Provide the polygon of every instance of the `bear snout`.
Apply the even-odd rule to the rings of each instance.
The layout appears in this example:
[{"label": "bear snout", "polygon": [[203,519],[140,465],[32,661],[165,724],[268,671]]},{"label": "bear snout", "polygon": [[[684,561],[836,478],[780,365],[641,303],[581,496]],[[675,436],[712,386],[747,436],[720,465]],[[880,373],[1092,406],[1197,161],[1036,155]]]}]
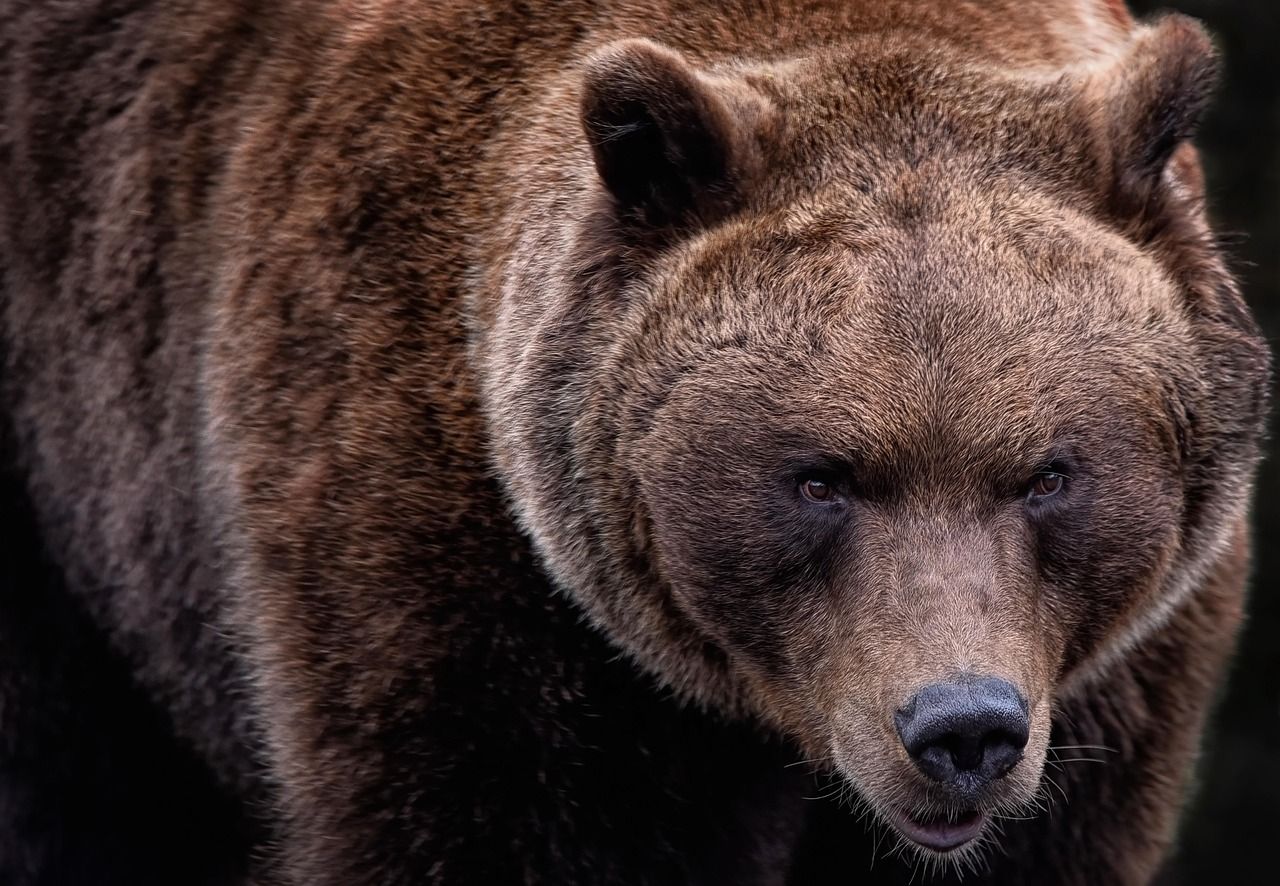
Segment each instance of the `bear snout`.
[{"label": "bear snout", "polygon": [[899,738],[915,765],[926,777],[950,789],[975,795],[1009,773],[1021,759],[1030,734],[1030,723],[1027,701],[1014,685],[1004,679],[966,674],[955,680],[931,683],[919,691],[893,715]]}]

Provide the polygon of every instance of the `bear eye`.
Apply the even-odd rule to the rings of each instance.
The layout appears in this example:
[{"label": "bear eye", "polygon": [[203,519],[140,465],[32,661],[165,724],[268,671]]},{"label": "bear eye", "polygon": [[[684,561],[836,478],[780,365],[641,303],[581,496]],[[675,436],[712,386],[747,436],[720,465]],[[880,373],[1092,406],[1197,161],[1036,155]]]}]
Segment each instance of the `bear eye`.
[{"label": "bear eye", "polygon": [[1060,472],[1048,470],[1038,473],[1029,484],[1027,495],[1028,499],[1034,501],[1046,499],[1056,495],[1062,491],[1066,484],[1067,477]]},{"label": "bear eye", "polygon": [[828,480],[818,477],[807,477],[801,479],[799,485],[802,495],[809,501],[821,504],[833,501],[837,497],[833,486]]}]

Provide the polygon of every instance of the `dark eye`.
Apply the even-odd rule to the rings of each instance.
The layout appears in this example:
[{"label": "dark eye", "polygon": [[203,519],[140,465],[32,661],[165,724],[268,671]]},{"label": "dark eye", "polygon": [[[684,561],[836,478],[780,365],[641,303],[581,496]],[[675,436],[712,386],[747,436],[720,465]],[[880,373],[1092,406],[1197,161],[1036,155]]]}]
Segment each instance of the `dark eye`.
[{"label": "dark eye", "polygon": [[827,503],[836,499],[836,493],[831,483],[824,479],[816,477],[807,477],[800,480],[800,489],[803,496],[810,501],[817,503]]},{"label": "dark eye", "polygon": [[1028,499],[1032,501],[1046,499],[1060,493],[1065,486],[1067,478],[1064,474],[1053,471],[1045,471],[1035,475],[1028,488]]}]

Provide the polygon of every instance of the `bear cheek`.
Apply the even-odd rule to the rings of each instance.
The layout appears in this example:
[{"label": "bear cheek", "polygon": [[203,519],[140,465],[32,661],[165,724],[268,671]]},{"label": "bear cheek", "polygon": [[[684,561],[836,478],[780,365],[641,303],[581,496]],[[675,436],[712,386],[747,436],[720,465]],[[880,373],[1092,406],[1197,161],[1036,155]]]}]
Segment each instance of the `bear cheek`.
[{"label": "bear cheek", "polygon": [[[1141,618],[1167,589],[1170,568],[1178,543],[1177,533],[1182,505],[1176,490],[1135,469],[1128,479],[1118,472],[1102,481],[1114,483],[1113,488],[1100,488],[1093,500],[1076,508],[1036,533],[1036,547],[1040,571],[1054,625],[1064,638],[1059,668],[1060,678],[1093,659],[1124,627]],[[1146,483],[1132,478],[1148,478]]]},{"label": "bear cheek", "polygon": [[765,676],[780,678],[795,674],[805,644],[796,642],[823,596],[817,588],[818,576],[806,573],[796,552],[754,515],[713,508],[708,511],[676,496],[657,496],[650,499],[654,552],[663,579],[680,609],[733,658]]},{"label": "bear cheek", "polygon": [[786,489],[775,488],[765,477],[765,466],[752,463],[729,467],[697,454],[717,447],[683,449],[652,457],[638,471],[641,498],[650,520],[651,558],[679,611],[737,662],[773,683],[795,683],[810,667],[809,659],[820,640],[808,626],[821,621],[833,561],[820,551],[837,540],[803,525],[787,507]]}]

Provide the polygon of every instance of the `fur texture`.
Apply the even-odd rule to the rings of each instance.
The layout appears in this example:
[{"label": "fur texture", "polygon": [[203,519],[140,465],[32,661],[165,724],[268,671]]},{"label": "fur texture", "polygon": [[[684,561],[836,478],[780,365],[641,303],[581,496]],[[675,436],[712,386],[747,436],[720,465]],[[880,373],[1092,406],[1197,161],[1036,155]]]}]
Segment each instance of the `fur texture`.
[{"label": "fur texture", "polygon": [[[7,882],[509,883],[801,884],[952,879],[969,869],[989,883],[1145,883],[1169,846],[1203,721],[1239,623],[1248,555],[1246,513],[1263,418],[1268,357],[1206,223],[1191,134],[1213,86],[1215,53],[1200,27],[1180,16],[1134,24],[1116,2],[586,3],[59,0],[39,6],[0,0],[0,441],[6,550],[0,601],[0,878]],[[1013,682],[1032,710],[1025,759],[979,801],[994,818],[980,842],[948,857],[906,846],[895,817],[956,809],[954,799],[915,770],[893,731],[893,712],[923,684],[969,671]],[[1068,477],[1058,496],[1030,499],[1027,485],[1045,471]],[[798,491],[816,477],[834,494],[815,504]]]}]

